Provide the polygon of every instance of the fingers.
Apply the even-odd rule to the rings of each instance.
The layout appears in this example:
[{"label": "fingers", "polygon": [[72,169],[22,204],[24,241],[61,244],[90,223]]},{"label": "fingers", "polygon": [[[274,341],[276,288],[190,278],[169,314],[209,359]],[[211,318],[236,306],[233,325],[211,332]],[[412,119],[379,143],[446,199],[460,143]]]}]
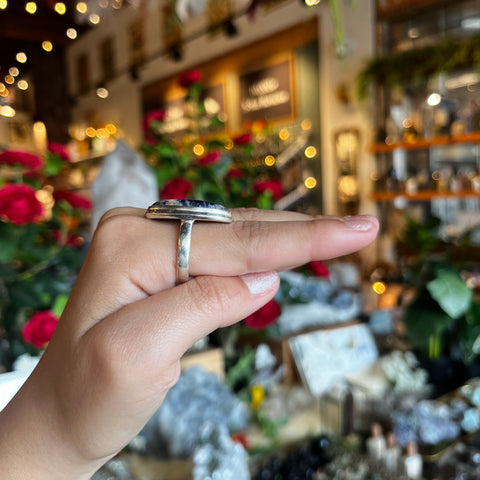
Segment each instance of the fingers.
[{"label": "fingers", "polygon": [[[326,259],[347,254],[365,247],[374,239],[378,230],[378,220],[369,216],[339,218],[331,217],[315,217],[289,212],[253,210],[234,210],[237,220],[230,224],[195,222],[192,234],[189,271],[192,276],[210,275],[231,277],[256,272],[288,269],[310,261]],[[121,208],[108,213],[99,224],[77,283],[81,285],[69,304],[78,311],[83,311],[89,322],[93,322],[132,302],[142,299],[175,285],[179,222],[175,220],[150,220],[143,217],[143,209]]]},{"label": "fingers", "polygon": [[[125,307],[97,323],[80,337],[75,347],[65,349],[63,342],[52,342],[42,362],[43,367],[49,362],[57,371],[66,358],[70,358],[69,368],[64,369],[63,378],[57,375],[56,387],[59,391],[60,411],[67,411],[72,417],[69,423],[69,431],[85,457],[99,456],[107,457],[117,451],[132,438],[157,409],[167,391],[177,381],[179,373],[178,366],[180,357],[193,343],[217,328],[231,324],[249,315],[273,297],[279,286],[278,274],[273,271],[241,277],[200,277],[174,288],[166,290]],[[81,382],[72,382],[71,378],[88,380],[88,388]],[[95,431],[96,444],[86,433]],[[118,412],[122,412],[120,429]],[[62,351],[64,355],[56,354],[56,350]],[[72,415],[72,404],[76,408]]]}]

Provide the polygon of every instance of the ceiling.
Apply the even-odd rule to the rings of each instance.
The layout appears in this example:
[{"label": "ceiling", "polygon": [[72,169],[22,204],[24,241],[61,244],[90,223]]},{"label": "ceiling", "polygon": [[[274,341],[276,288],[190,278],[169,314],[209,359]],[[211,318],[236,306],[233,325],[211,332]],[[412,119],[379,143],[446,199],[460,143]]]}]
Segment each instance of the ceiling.
[{"label": "ceiling", "polygon": [[[16,66],[23,74],[30,69],[31,60],[47,53],[42,49],[42,42],[46,40],[50,41],[55,49],[72,41],[66,34],[67,29],[73,27],[80,34],[88,28],[86,24],[78,24],[79,17],[75,7],[79,0],[62,0],[66,8],[65,14],[61,15],[55,11],[56,0],[38,0],[34,2],[37,8],[34,14],[28,13],[25,8],[28,0],[0,0],[0,8],[6,3],[6,7],[0,10],[0,81],[12,66]],[[27,56],[27,62],[21,65],[16,59],[17,52],[24,52]]]}]

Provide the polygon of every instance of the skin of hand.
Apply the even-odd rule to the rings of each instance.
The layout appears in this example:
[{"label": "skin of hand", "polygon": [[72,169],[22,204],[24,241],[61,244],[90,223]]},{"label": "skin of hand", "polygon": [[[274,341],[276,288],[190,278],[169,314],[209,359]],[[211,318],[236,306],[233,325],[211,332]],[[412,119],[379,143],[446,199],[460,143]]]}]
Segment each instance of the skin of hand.
[{"label": "skin of hand", "polygon": [[120,451],[142,428],[160,405],[167,392],[180,377],[180,357],[194,342],[220,327],[228,326],[243,319],[274,297],[279,285],[278,271],[289,269],[313,260],[324,260],[360,250],[375,239],[379,227],[376,219],[369,216],[344,217],[313,217],[297,213],[241,209],[232,211],[234,222],[230,224],[196,222],[193,228],[190,261],[190,281],[175,287],[178,221],[144,219],[144,210],[126,207],[108,211],[99,223],[77,281],[52,339],[37,367],[15,397],[0,414],[0,452],[2,479],[73,480],[87,479],[110,458]]}]

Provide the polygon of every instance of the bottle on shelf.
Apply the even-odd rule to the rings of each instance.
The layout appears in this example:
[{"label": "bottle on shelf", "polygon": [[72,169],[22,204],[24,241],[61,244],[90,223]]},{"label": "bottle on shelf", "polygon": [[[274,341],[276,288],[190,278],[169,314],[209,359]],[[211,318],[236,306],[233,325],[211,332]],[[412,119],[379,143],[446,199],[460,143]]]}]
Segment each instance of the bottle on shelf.
[{"label": "bottle on shelf", "polygon": [[397,443],[396,436],[393,432],[389,432],[386,439],[387,447],[384,456],[384,462],[387,469],[394,474],[398,472],[399,467],[401,458],[401,449]]},{"label": "bottle on shelf", "polygon": [[418,480],[422,478],[423,470],[423,460],[421,456],[418,452],[418,447],[416,442],[412,441],[407,444],[405,457],[403,461],[404,461],[405,472],[408,478],[412,480]]},{"label": "bottle on shelf", "polygon": [[367,440],[367,452],[370,457],[375,460],[379,461],[383,459],[386,449],[386,440],[383,434],[382,426],[378,423],[373,423],[371,427],[371,436]]}]

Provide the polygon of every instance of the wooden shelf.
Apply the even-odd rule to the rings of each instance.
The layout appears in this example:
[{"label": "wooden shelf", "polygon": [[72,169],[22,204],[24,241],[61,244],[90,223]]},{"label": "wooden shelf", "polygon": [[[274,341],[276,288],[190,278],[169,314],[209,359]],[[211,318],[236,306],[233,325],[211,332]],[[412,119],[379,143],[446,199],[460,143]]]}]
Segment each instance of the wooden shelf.
[{"label": "wooden shelf", "polygon": [[421,191],[414,194],[408,194],[404,192],[376,192],[372,193],[371,198],[375,201],[382,202],[390,202],[400,198],[413,202],[426,202],[437,199],[459,199],[463,198],[476,197],[480,198],[480,192],[472,191],[447,192],[429,191]]},{"label": "wooden shelf", "polygon": [[445,146],[464,143],[480,143],[480,132],[474,132],[472,133],[463,135],[435,137],[430,139],[419,139],[412,141],[404,141],[394,142],[389,144],[385,143],[372,144],[368,150],[372,153],[388,153],[398,149],[409,150],[420,150],[440,146]]}]

